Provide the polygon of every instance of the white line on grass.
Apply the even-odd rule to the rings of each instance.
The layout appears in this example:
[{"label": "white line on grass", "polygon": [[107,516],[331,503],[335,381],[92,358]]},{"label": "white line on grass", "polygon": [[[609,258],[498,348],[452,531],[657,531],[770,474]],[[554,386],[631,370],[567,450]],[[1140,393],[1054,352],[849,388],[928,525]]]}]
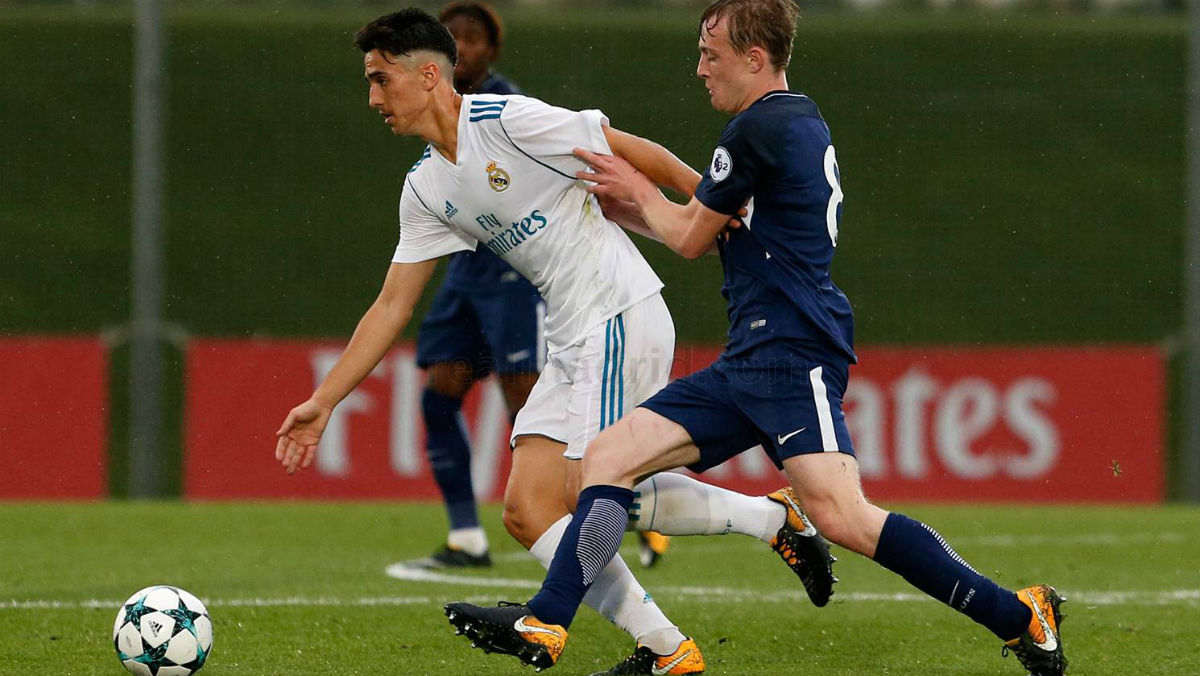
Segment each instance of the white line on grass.
[{"label": "white line on grass", "polygon": [[[1186,534],[1178,532],[1149,532],[1137,533],[1124,532],[1120,533],[1097,533],[1073,535],[1021,534],[1004,533],[980,535],[961,535],[950,538],[955,548],[972,547],[1005,547],[1051,545],[1060,546],[1101,546],[1105,547],[1131,545],[1175,545],[1192,541]],[[686,547],[689,554],[725,547],[720,536],[687,537]],[[531,555],[523,550],[495,554],[491,557],[496,563],[515,562],[529,562],[533,560]],[[627,543],[621,548],[621,554],[626,557],[636,556],[636,547]]]},{"label": "white line on grass", "polygon": [[[232,599],[212,599],[204,600],[207,607],[312,607],[387,606],[418,605],[441,603],[442,599],[420,596],[385,596],[378,597],[343,598],[335,597],[295,597]],[[81,601],[43,600],[20,601],[16,600],[0,601],[0,610],[21,609],[117,609],[123,601],[90,599]]]},{"label": "white line on grass", "polygon": [[[1034,547],[1046,545],[1061,546],[1102,547],[1148,545],[1177,545],[1192,542],[1188,535],[1177,532],[1156,533],[1098,533],[1075,535],[1019,534],[1004,533],[998,534],[947,536],[947,540],[957,549],[972,547]],[[726,544],[719,541],[722,536],[693,537],[681,536],[689,538],[686,544],[688,554],[724,548]],[[527,552],[510,552],[497,556],[496,560],[528,560],[530,556]],[[631,556],[635,549],[627,545],[621,549],[622,555]]]},{"label": "white line on grass", "polygon": [[[423,596],[390,596],[349,598],[292,596],[276,598],[209,599],[204,602],[211,608],[234,607],[355,607],[421,605],[439,605],[448,600],[443,597]],[[1143,606],[1200,605],[1200,589],[1086,591],[1062,589],[1074,603],[1089,606],[1129,605]],[[806,601],[807,597],[801,590],[757,590],[721,587],[665,586],[657,592],[658,596],[726,603],[761,602],[789,603]],[[530,590],[538,588],[540,583],[529,579],[462,576],[394,564],[385,569],[389,576],[400,580],[438,585]],[[0,610],[59,609],[117,609],[121,602],[116,600],[14,600],[0,600]],[[934,600],[920,593],[893,593],[847,592],[835,594],[834,603],[925,602]],[[466,601],[487,603],[496,600],[486,596],[466,596]]]},{"label": "white line on grass", "polygon": [[[1075,601],[1088,605],[1168,605],[1181,603],[1194,604],[1200,601],[1200,589],[1131,591],[1078,591],[1063,589],[1063,593]],[[461,576],[436,570],[411,567],[400,562],[386,567],[387,576],[406,581],[441,584],[523,589],[535,589],[540,587],[540,582],[519,578]],[[655,592],[658,596],[696,597],[707,601],[754,602],[807,600],[803,590],[758,590],[739,588],[683,586],[663,586]],[[864,592],[835,593],[833,601],[870,602],[923,602],[933,600],[922,593],[899,593],[887,594]]]}]

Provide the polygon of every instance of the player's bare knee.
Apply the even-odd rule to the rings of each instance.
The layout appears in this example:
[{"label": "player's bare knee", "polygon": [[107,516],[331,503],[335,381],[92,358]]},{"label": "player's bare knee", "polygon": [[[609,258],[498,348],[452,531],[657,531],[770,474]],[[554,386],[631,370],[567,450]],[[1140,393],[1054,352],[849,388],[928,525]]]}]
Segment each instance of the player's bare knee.
[{"label": "player's bare knee", "polygon": [[845,531],[844,519],[840,513],[835,502],[820,496],[808,496],[803,501],[802,507],[805,513],[813,524],[822,534],[828,540],[840,545],[844,539]]},{"label": "player's bare knee", "polygon": [[584,456],[582,470],[582,485],[623,485],[631,482],[636,478],[637,468],[632,465],[632,458],[623,446],[621,430],[619,426],[607,430],[591,441]]},{"label": "player's bare knee", "polygon": [[826,539],[838,545],[859,553],[873,552],[875,542],[868,526],[872,520],[864,517],[863,510],[872,507],[860,496],[841,496],[833,494],[819,494],[805,497],[802,505],[805,512],[814,525]]},{"label": "player's bare knee", "polygon": [[526,549],[530,549],[544,531],[544,527],[538,528],[539,519],[534,518],[534,511],[527,506],[511,503],[506,500],[504,507],[502,519],[506,531]]}]

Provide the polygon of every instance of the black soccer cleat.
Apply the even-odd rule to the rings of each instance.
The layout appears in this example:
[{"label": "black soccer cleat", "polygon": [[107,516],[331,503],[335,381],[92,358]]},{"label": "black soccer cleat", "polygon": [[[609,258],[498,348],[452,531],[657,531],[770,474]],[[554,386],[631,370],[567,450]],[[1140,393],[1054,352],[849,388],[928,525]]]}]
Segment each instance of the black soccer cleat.
[{"label": "black soccer cleat", "polygon": [[533,616],[527,605],[502,602],[496,607],[482,607],[462,602],[455,602],[444,606],[444,613],[459,635],[466,635],[471,641],[471,647],[482,649],[486,653],[495,652],[515,656],[524,663],[534,666],[538,671],[554,666],[565,645],[568,633],[562,626],[543,623]]},{"label": "black soccer cleat", "polygon": [[830,553],[828,543],[818,532],[801,509],[793,490],[789,487],[767,494],[767,498],[784,506],[787,512],[784,523],[770,543],[771,547],[801,580],[812,603],[819,608],[825,606],[833,593],[833,584],[839,580],[833,575],[832,565],[837,559]]},{"label": "black soccer cleat", "polygon": [[1009,651],[1014,653],[1024,668],[1033,676],[1061,676],[1067,671],[1067,660],[1064,654],[1060,633],[1063,616],[1060,611],[1061,604],[1066,602],[1066,598],[1058,594],[1054,588],[1048,585],[1037,585],[1017,591],[1017,598],[1031,610],[1031,619],[1027,629],[1017,638],[1007,642],[1002,649],[1002,655],[1006,657]]},{"label": "black soccer cleat", "polygon": [[657,655],[649,647],[639,644],[632,655],[609,670],[592,674],[592,676],[695,676],[703,673],[706,667],[704,660],[694,640],[687,637],[671,655]]},{"label": "black soccer cleat", "polygon": [[480,555],[473,555],[463,550],[445,545],[429,557],[415,560],[405,564],[412,567],[430,569],[455,568],[474,568],[489,567],[493,564],[487,551]]}]

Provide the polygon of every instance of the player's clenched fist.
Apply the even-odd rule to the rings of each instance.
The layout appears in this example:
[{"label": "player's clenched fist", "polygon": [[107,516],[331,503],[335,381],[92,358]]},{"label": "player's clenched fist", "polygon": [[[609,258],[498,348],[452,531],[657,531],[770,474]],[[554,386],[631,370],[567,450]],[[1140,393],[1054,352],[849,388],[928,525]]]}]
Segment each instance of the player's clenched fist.
[{"label": "player's clenched fist", "polygon": [[287,472],[291,474],[298,468],[306,468],[310,466],[314,458],[317,445],[332,413],[332,409],[310,399],[291,410],[276,434],[278,438],[275,453],[276,459],[281,462]]}]

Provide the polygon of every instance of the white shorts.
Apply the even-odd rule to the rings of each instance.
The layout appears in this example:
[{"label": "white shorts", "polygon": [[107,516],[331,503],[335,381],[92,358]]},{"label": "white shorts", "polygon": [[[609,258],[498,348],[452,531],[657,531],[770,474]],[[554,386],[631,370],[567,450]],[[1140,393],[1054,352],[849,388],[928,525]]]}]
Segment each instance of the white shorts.
[{"label": "white shorts", "polygon": [[665,386],[669,380],[674,351],[675,331],[670,314],[660,294],[654,294],[594,328],[580,342],[547,356],[547,361],[524,406],[516,415],[511,441],[522,435],[540,435],[568,444],[564,456],[574,459],[582,458],[589,442],[601,431]]}]

